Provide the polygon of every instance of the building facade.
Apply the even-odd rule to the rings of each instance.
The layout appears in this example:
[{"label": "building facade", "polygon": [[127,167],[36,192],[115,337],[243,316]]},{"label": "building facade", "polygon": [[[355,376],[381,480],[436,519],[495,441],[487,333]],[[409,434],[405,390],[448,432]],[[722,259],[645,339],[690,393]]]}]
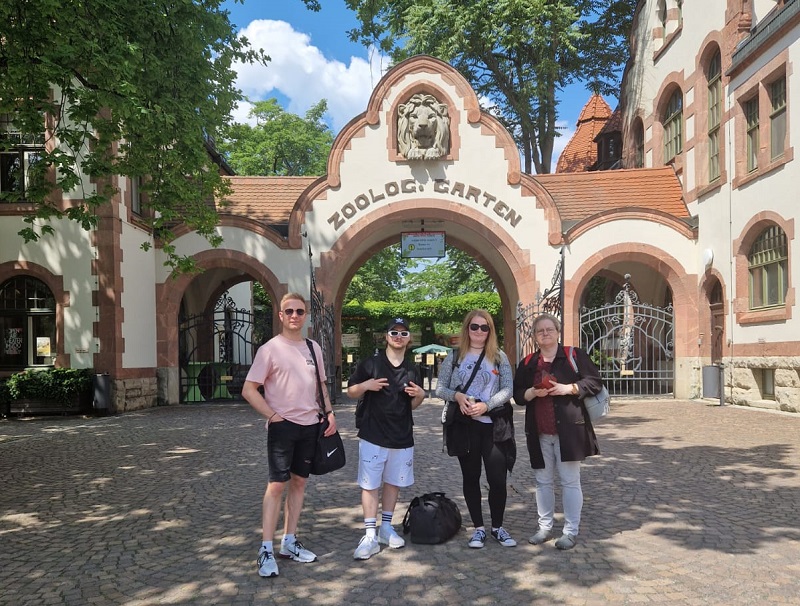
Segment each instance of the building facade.
[{"label": "building facade", "polygon": [[631,42],[632,51],[623,82],[621,100],[626,167],[672,166],[680,180],[689,212],[697,219],[698,316],[696,329],[699,353],[704,360],[724,363],[727,399],[739,403],[797,410],[800,360],[800,324],[796,311],[796,289],[800,269],[793,260],[795,218],[799,215],[795,184],[800,173],[792,149],[800,134],[800,120],[793,120],[793,101],[800,98],[800,83],[792,70],[800,49],[800,2],[792,0],[709,0],[702,2],[655,0],[638,3]]},{"label": "building facade", "polygon": [[[680,53],[692,12],[678,4],[666,10],[661,30],[654,21],[656,3],[642,2],[636,12],[635,52],[626,74],[622,113],[626,169],[543,175],[524,175],[513,139],[497,120],[481,109],[475,92],[451,66],[430,57],[414,57],[394,67],[377,85],[364,112],[354,117],[335,139],[325,175],[317,178],[233,177],[229,205],[219,208],[223,246],[216,249],[194,231],[177,229],[176,253],[194,257],[203,273],[172,276],[157,242],[137,218],[136,184],[119,179],[117,197],[103,209],[98,227],[87,232],[67,222],[57,224],[54,238],[27,245],[16,235],[29,208],[24,201],[0,205],[0,319],[4,336],[0,372],[55,365],[92,368],[112,376],[114,410],[235,396],[234,385],[249,354],[233,354],[229,328],[237,324],[230,294],[237,285],[259,282],[273,302],[289,291],[309,293],[313,309],[327,309],[326,319],[314,312],[312,331],[325,335],[326,356],[341,367],[341,303],[349,281],[366,259],[407,233],[437,233],[478,260],[494,280],[501,300],[506,350],[513,359],[528,351],[529,308],[540,306],[542,293],[557,292],[564,319],[564,341],[590,348],[615,394],[647,396],[700,397],[703,368],[720,359],[728,366],[728,396],[741,403],[800,409],[800,383],[792,347],[798,343],[788,248],[793,240],[793,217],[786,179],[791,171],[791,122],[786,115],[783,154],[777,161],[759,146],[757,174],[741,173],[733,146],[738,140],[746,151],[749,129],[736,126],[748,100],[770,103],[783,64],[788,99],[792,98],[790,51],[784,64],[765,56],[766,67],[751,59],[733,72],[733,49],[723,50],[731,27],[745,39],[730,3],[720,2],[719,32],[704,7],[705,32],[691,37],[697,49]],[[700,156],[715,120],[699,117],[716,80],[700,85],[713,42],[726,59],[720,61],[720,182],[708,180],[712,163]],[[779,112],[770,104],[759,142],[780,129]],[[604,285],[600,304],[590,306],[598,283]],[[773,204],[768,194],[786,190],[787,198]],[[772,378],[774,395],[761,388]],[[197,380],[213,374],[210,388]],[[759,275],[761,290],[749,289]],[[745,196],[734,206],[729,196]],[[673,68],[664,63],[675,52]],[[251,351],[259,339],[248,337]]]}]

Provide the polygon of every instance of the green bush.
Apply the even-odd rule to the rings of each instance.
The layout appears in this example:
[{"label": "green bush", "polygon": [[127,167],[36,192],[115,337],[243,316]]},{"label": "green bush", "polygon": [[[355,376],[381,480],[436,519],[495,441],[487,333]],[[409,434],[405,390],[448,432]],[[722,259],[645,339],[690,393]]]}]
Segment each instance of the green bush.
[{"label": "green bush", "polygon": [[31,369],[12,375],[6,382],[7,388],[12,400],[27,399],[32,399],[52,401],[61,404],[69,404],[76,398],[88,392],[92,385],[92,373],[90,369],[79,369],[54,368],[41,370]]}]

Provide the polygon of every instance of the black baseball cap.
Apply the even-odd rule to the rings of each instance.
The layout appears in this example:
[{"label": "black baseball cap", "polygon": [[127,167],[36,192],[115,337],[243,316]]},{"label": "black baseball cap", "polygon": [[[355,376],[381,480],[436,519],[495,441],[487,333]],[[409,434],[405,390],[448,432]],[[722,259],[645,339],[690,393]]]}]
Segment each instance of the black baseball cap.
[{"label": "black baseball cap", "polygon": [[409,326],[407,322],[404,318],[394,318],[388,323],[387,327],[387,331],[392,329],[400,325],[403,329],[410,331]]}]

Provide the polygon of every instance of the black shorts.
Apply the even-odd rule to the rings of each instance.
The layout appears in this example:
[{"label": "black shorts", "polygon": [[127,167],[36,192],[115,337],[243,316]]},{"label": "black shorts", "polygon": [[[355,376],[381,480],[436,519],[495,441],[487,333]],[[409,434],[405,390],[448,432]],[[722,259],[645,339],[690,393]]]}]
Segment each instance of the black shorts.
[{"label": "black shorts", "polygon": [[309,477],[312,459],[315,453],[319,424],[307,426],[297,424],[287,420],[269,424],[267,432],[268,440],[268,454],[269,480],[275,482],[287,482],[292,474],[305,478]]}]

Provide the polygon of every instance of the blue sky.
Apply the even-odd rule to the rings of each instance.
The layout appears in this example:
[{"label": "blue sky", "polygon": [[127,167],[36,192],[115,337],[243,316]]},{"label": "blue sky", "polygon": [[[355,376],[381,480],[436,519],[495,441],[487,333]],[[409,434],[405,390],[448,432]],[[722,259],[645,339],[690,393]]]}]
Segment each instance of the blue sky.
[{"label": "blue sky", "polygon": [[[231,21],[249,40],[252,46],[263,49],[272,59],[267,66],[239,66],[237,84],[247,97],[254,101],[274,97],[289,111],[302,115],[315,103],[324,98],[328,100],[329,122],[336,133],[353,117],[364,111],[371,92],[388,66],[388,60],[373,49],[367,49],[350,41],[346,32],[358,25],[354,14],[347,9],[343,0],[322,0],[322,11],[316,13],[306,9],[302,0],[247,0],[242,4],[227,0],[223,5],[231,14]],[[559,113],[562,136],[557,139],[553,157],[554,163],[574,131],[576,121],[582,108],[591,95],[581,84],[568,87],[560,99]],[[250,104],[243,103],[234,115],[234,120],[246,122]],[[616,99],[607,99],[613,110]]]}]

